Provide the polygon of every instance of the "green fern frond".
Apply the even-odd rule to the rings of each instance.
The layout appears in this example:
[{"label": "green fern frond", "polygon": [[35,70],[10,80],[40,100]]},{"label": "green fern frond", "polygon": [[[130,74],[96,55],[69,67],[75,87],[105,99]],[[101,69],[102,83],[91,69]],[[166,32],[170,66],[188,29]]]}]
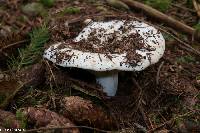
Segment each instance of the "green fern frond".
[{"label": "green fern frond", "polygon": [[29,44],[26,48],[20,49],[18,49],[19,56],[17,57],[19,58],[13,58],[13,56],[10,60],[9,65],[11,68],[11,69],[15,69],[19,70],[21,67],[33,64],[37,62],[40,58],[42,54],[43,50],[43,48],[44,44],[48,41],[50,36],[49,33],[48,28],[45,26],[43,26],[34,30],[33,31],[30,35],[31,41],[30,46]]},{"label": "green fern frond", "polygon": [[42,52],[43,46],[49,39],[49,34],[48,30],[46,26],[43,26],[43,27],[33,30],[34,31],[30,34],[31,40],[31,44],[26,48],[22,50],[21,51],[21,64],[24,65],[29,65],[35,62],[40,56]]}]

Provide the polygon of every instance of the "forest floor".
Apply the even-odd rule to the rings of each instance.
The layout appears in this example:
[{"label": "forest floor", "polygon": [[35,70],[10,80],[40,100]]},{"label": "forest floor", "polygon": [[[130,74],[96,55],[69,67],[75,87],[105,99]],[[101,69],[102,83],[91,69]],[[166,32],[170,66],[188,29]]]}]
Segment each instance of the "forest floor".
[{"label": "forest floor", "polygon": [[[200,51],[200,47],[199,42],[194,40],[193,36],[184,34],[173,27],[168,27],[164,22],[148,16],[144,11],[134,9],[123,3],[116,0],[101,1],[97,0],[58,0],[53,3],[53,0],[41,1],[35,0],[31,1],[19,0],[0,0],[0,106],[0,129],[12,129],[19,128],[34,132],[41,130],[45,131],[73,132],[73,133],[84,132],[119,132],[123,133],[134,132],[156,132],[160,133],[177,132],[185,133],[190,132],[200,132],[200,54],[193,50]],[[102,91],[101,87],[95,83],[95,77],[87,71],[81,69],[69,68],[62,68],[42,58],[43,51],[47,46],[59,41],[66,41],[76,36],[85,27],[84,20],[89,18],[96,20],[114,19],[124,17],[131,17],[146,21],[160,28],[163,35],[166,41],[166,49],[164,55],[158,63],[149,67],[141,72],[119,72],[119,84],[117,95],[108,99]],[[146,0],[145,3],[153,7],[183,23],[198,30],[200,27],[199,17],[193,5],[192,0],[179,0],[162,4],[150,0]],[[187,48],[184,44],[189,45],[195,49]]]}]

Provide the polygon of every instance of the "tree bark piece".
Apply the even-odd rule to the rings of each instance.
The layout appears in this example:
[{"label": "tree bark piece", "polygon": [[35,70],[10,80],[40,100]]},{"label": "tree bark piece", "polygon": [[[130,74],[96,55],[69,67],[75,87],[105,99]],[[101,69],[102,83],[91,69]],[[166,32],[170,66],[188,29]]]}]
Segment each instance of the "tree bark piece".
[{"label": "tree bark piece", "polygon": [[134,0],[120,0],[126,4],[130,7],[138,9],[143,11],[150,16],[160,21],[161,21],[169,26],[182,32],[190,35],[195,37],[195,39],[199,41],[200,39],[200,33],[198,32],[193,28],[173,18],[153,8],[149,6],[142,3],[138,2]]}]

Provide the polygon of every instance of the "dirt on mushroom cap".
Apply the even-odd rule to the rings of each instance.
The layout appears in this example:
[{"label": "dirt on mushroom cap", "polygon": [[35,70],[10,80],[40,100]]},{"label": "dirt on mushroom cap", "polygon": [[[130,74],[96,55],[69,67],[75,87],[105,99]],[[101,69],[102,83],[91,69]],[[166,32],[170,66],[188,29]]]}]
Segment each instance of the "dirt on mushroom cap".
[{"label": "dirt on mushroom cap", "polygon": [[[57,47],[57,49],[70,48],[78,50],[85,52],[97,53],[101,54],[105,54],[111,61],[113,57],[109,54],[121,54],[126,53],[126,59],[128,60],[122,63],[129,64],[133,67],[137,65],[138,61],[139,63],[143,57],[140,54],[136,53],[136,50],[144,49],[148,51],[155,51],[155,48],[150,47],[150,46],[145,44],[145,39],[148,39],[143,37],[137,32],[137,29],[135,33],[128,33],[133,29],[133,25],[130,24],[131,21],[127,20],[121,20],[125,23],[121,26],[120,26],[118,30],[113,30],[115,31],[110,33],[106,33],[106,29],[107,30],[113,29],[113,26],[108,27],[111,29],[100,28],[100,29],[91,28],[92,32],[90,32],[87,38],[88,39],[83,38],[84,30],[80,33],[83,39],[79,41],[69,40],[67,42],[63,43]],[[70,59],[71,55],[65,54],[67,53],[58,52],[56,56],[57,58],[57,63],[58,63],[64,58],[62,57]],[[106,38],[105,41],[102,41],[101,38]]]}]

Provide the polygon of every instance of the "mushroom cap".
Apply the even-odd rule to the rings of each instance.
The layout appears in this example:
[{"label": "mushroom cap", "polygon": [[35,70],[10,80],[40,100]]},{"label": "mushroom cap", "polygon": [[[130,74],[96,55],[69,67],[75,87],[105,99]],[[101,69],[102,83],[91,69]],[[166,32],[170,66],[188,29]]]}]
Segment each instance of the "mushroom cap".
[{"label": "mushroom cap", "polygon": [[[112,21],[100,22],[91,22],[80,32],[78,36],[71,41],[72,44],[74,43],[79,44],[80,49],[72,45],[68,45],[71,43],[62,42],[52,45],[47,49],[45,51],[43,56],[47,59],[60,66],[67,67],[74,67],[91,70],[98,71],[123,70],[121,71],[140,71],[144,69],[150,65],[155,63],[159,61],[159,59],[163,56],[165,48],[165,41],[162,35],[158,30],[151,26],[143,22],[132,20],[110,20]],[[132,45],[138,44],[143,46],[136,47],[132,53],[128,52],[122,50],[117,52],[113,51],[110,52],[106,51],[111,46],[109,40],[110,37],[115,39],[115,43],[119,42],[121,43],[123,42],[125,46],[127,41]],[[87,50],[83,50],[80,48],[89,44],[93,43],[91,49]],[[140,40],[131,40],[136,33],[140,38]],[[95,52],[94,48],[95,49],[101,49],[101,48],[107,52]],[[132,54],[135,56],[131,61],[127,57]],[[91,36],[95,36],[96,42],[90,40]],[[108,45],[107,48],[103,46]],[[122,39],[126,38],[126,40]]]}]

